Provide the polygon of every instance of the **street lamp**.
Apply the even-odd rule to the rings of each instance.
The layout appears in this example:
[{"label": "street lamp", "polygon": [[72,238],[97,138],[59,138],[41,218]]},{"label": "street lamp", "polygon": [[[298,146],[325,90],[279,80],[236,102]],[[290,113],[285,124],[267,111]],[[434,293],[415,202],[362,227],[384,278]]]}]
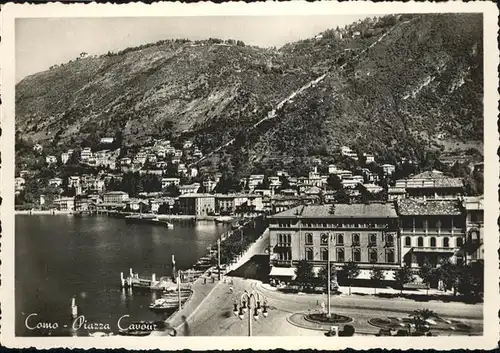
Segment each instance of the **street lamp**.
[{"label": "street lamp", "polygon": [[239,317],[242,321],[248,310],[248,336],[252,336],[252,316],[256,322],[261,314],[265,319],[268,315],[267,306],[265,297],[259,293],[254,291],[249,292],[245,290],[242,294],[240,298],[240,306],[235,300],[233,311],[234,315]]}]

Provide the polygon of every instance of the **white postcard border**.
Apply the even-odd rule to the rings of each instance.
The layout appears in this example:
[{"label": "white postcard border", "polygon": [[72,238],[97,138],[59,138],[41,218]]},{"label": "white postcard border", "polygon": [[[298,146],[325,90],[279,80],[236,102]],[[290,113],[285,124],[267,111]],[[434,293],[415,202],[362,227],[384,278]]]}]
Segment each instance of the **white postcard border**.
[{"label": "white postcard border", "polygon": [[[497,251],[499,247],[497,220],[499,215],[498,191],[498,159],[497,152],[499,137],[496,123],[498,115],[498,71],[499,53],[497,45],[497,24],[498,10],[494,3],[487,2],[409,3],[333,2],[309,3],[297,1],[285,3],[228,3],[224,4],[202,3],[193,4],[173,3],[160,3],[148,5],[137,3],[122,5],[83,4],[5,5],[1,12],[1,74],[2,101],[1,112],[2,135],[0,139],[2,157],[1,176],[1,194],[3,201],[0,210],[2,225],[1,280],[0,296],[2,307],[0,342],[7,347],[35,347],[39,349],[56,347],[87,348],[163,349],[170,350],[186,348],[196,350],[218,349],[223,350],[248,348],[259,349],[281,348],[286,349],[341,349],[347,347],[357,349],[382,348],[417,349],[432,348],[441,350],[456,349],[490,349],[496,347],[499,337],[499,293],[497,280],[499,276]],[[163,337],[154,338],[112,337],[97,338],[83,337],[15,337],[14,332],[14,199],[14,93],[15,79],[14,22],[16,18],[59,17],[134,17],[242,15],[249,16],[350,14],[425,13],[430,12],[475,12],[484,14],[484,52],[485,190],[492,190],[485,194],[485,256],[485,278],[495,280],[485,281],[484,308],[484,335],[469,337],[392,337],[321,338],[307,339],[300,337],[182,337],[171,338]]]}]

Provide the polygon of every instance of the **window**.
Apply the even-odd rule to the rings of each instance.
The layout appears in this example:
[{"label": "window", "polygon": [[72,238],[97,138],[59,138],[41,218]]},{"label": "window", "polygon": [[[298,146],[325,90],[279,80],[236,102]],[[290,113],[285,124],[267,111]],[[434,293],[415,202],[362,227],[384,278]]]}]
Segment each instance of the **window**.
[{"label": "window", "polygon": [[356,262],[360,262],[361,260],[361,253],[359,249],[354,249],[353,252],[353,261]]},{"label": "window", "polygon": [[338,233],[336,237],[337,243],[337,245],[343,245],[344,243],[344,238],[343,234],[339,233]]},{"label": "window", "polygon": [[406,238],[405,236],[405,247],[411,247],[411,239],[408,235]]},{"label": "window", "polygon": [[305,234],[306,238],[306,244],[312,244],[313,242],[313,237],[312,233],[307,233]]},{"label": "window", "polygon": [[436,239],[435,237],[431,237],[430,242],[430,246],[432,247],[436,247]]},{"label": "window", "polygon": [[279,260],[286,261],[290,261],[291,259],[291,252],[292,251],[288,250],[279,253]]},{"label": "window", "polygon": [[311,248],[306,248],[306,260],[313,260],[313,249]]},{"label": "window", "polygon": [[390,249],[388,251],[387,249],[386,256],[386,262],[389,263],[394,263],[395,261],[394,250]]},{"label": "window", "polygon": [[463,245],[463,239],[464,238],[460,237],[459,238],[458,237],[456,241],[457,243],[457,247],[462,247]]},{"label": "window", "polygon": [[374,246],[375,245],[377,244],[377,235],[373,233],[371,233],[369,237],[370,241],[370,245]]},{"label": "window", "polygon": [[359,246],[360,242],[360,237],[359,233],[353,233],[352,236],[353,242],[353,246]]},{"label": "window", "polygon": [[345,258],[344,249],[337,249],[337,261],[340,262],[344,262],[345,260]]},{"label": "window", "polygon": [[328,245],[328,234],[324,233],[322,233],[321,236],[321,245]]},{"label": "window", "polygon": [[394,239],[393,235],[389,234],[388,234],[386,238],[386,242],[388,246],[393,246],[394,244]]},{"label": "window", "polygon": [[377,262],[377,258],[378,256],[377,251],[373,249],[374,250],[370,250],[370,252],[369,259],[371,263],[375,263]]},{"label": "window", "polygon": [[443,239],[443,247],[448,248],[449,246],[449,239],[450,238],[446,237],[444,238]]},{"label": "window", "polygon": [[288,234],[287,237],[287,243],[290,244],[291,244],[291,234]]},{"label": "window", "polygon": [[417,246],[422,247],[423,247],[423,237],[419,237],[417,241]]},{"label": "window", "polygon": [[321,256],[321,260],[325,260],[324,261],[328,260],[328,248],[321,248],[321,253],[320,251]]}]

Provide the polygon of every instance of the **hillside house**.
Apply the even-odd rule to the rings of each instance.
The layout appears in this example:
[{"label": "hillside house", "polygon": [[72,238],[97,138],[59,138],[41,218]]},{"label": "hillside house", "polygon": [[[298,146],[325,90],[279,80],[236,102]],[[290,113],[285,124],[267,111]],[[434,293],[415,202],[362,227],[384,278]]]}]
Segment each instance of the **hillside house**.
[{"label": "hillside house", "polygon": [[206,191],[207,192],[209,193],[213,191],[215,188],[217,184],[217,182],[213,180],[208,179],[203,181],[203,185]]},{"label": "hillside house", "polygon": [[179,188],[181,195],[192,194],[193,194],[197,193],[200,187],[200,183],[192,183],[194,184],[186,185],[180,185]]},{"label": "hillside house", "polygon": [[123,166],[128,166],[132,164],[132,162],[131,158],[127,157],[124,157],[119,160],[120,165]]},{"label": "hillside house", "polygon": [[190,140],[186,140],[185,142],[184,140],[183,148],[185,149],[189,149],[193,146],[193,142]]},{"label": "hillside house", "polygon": [[484,248],[483,244],[484,238],[484,196],[470,196],[463,198],[463,206],[465,210],[466,222],[466,236],[463,251],[463,255],[467,263],[473,262],[484,261]]},{"label": "hillside house", "polygon": [[174,157],[176,156],[172,157],[171,162],[174,164],[179,164],[181,162],[181,158],[179,157]]},{"label": "hillside house", "polygon": [[350,147],[344,146],[342,146],[341,149],[341,153],[344,157],[345,156],[349,157],[355,160],[359,160],[358,159],[357,153],[353,151]]},{"label": "hillside house", "polygon": [[402,199],[397,202],[397,206],[400,220],[400,229],[402,245],[401,261],[412,267],[421,267],[427,259],[434,267],[444,259],[448,259],[453,262],[458,263],[463,262],[463,255],[460,251],[464,244],[466,231],[465,224],[465,219],[460,200],[428,200]]},{"label": "hillside house", "polygon": [[177,173],[180,175],[186,175],[188,173],[188,169],[186,167],[184,163],[180,163],[179,165],[178,163],[177,169]]},{"label": "hillside house", "polygon": [[47,155],[45,159],[47,164],[49,165],[54,164],[58,163],[57,162],[57,160],[56,156],[52,155]]},{"label": "hillside house", "polygon": [[68,187],[71,188],[76,188],[80,187],[80,184],[81,180],[80,176],[71,176],[69,177],[68,178]]},{"label": "hillside house", "polygon": [[199,149],[195,149],[193,153],[193,156],[197,158],[201,158],[203,155],[203,154]]},{"label": "hillside house", "polygon": [[394,174],[395,170],[395,166],[391,164],[384,164],[381,166],[383,171],[384,175],[388,176]]},{"label": "hillside house", "polygon": [[110,191],[112,192],[108,192],[103,195],[103,203],[109,204],[118,203],[122,203],[129,199],[129,194],[125,192],[121,191]]},{"label": "hillside house", "polygon": [[170,177],[165,177],[164,179],[163,177],[161,181],[162,185],[162,189],[164,189],[171,185],[178,186],[179,186],[180,182],[180,178]]},{"label": "hillside house", "polygon": [[138,152],[134,158],[134,163],[140,164],[142,167],[146,161],[147,157],[146,153],[142,152]]},{"label": "hillside house", "polygon": [[336,165],[332,164],[331,164],[329,165],[328,166],[328,174],[336,174],[338,170]]},{"label": "hillside house", "polygon": [[371,154],[363,153],[364,158],[365,156],[366,162],[367,163],[375,163],[375,157]]},{"label": "hillside house", "polygon": [[57,177],[49,179],[48,184],[49,186],[53,186],[58,187],[62,186],[63,180],[60,178]]},{"label": "hillside house", "polygon": [[112,137],[104,137],[100,139],[100,143],[103,144],[112,144],[114,142],[114,138]]},{"label": "hillside house", "polygon": [[69,153],[65,152],[63,154],[62,152],[60,159],[61,157],[61,160],[62,164],[66,164],[69,161],[70,157]]},{"label": "hillside house", "polygon": [[38,152],[36,153],[41,153],[43,150],[43,146],[37,143],[37,145],[36,143],[33,147],[33,151]]},{"label": "hillside house", "polygon": [[15,180],[15,190],[16,192],[20,192],[20,191],[24,190],[25,184],[25,179],[22,177],[16,177]]},{"label": "hillside house", "polygon": [[139,174],[142,175],[153,175],[160,176],[160,178],[163,174],[163,172],[162,170],[148,169],[141,169],[140,171],[139,169]]},{"label": "hillside house", "polygon": [[414,176],[408,179],[400,179],[396,181],[394,188],[390,188],[390,192],[392,195],[399,194],[401,189],[404,189],[406,197],[424,199],[455,199],[464,194],[464,186],[462,178],[452,178],[444,176],[442,172],[436,171],[426,172]]},{"label": "hillside house", "polygon": [[64,211],[70,211],[70,212],[75,210],[75,197],[63,197],[53,201],[54,204],[57,210]]},{"label": "hillside house", "polygon": [[189,168],[189,174],[191,178],[194,178],[198,176],[198,169],[194,167],[190,167],[192,168]]},{"label": "hillside house", "polygon": [[368,184],[363,184],[363,185],[368,192],[376,194],[377,193],[381,192],[383,189],[383,188],[375,184],[371,183],[366,183]]},{"label": "hillside house", "polygon": [[83,161],[88,161],[91,157],[92,159],[93,155],[90,147],[85,147],[87,148],[83,148],[80,155],[80,160]]},{"label": "hillside house", "polygon": [[157,155],[155,154],[148,154],[147,157],[147,161],[150,163],[156,163],[157,161]]},{"label": "hillside house", "polygon": [[194,215],[198,217],[203,217],[209,215],[214,215],[216,206],[215,203],[215,196],[211,194],[186,194],[179,196],[177,201],[179,208],[181,214],[190,215]]}]

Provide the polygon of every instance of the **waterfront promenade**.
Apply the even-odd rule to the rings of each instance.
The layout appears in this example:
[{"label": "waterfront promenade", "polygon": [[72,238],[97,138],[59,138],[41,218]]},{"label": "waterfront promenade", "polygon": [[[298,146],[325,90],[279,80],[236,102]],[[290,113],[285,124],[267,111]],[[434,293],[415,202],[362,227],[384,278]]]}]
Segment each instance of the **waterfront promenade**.
[{"label": "waterfront promenade", "polygon": [[[225,280],[212,282],[209,278],[205,285],[202,277],[193,284],[194,295],[180,312],[176,312],[169,320],[170,324],[178,330],[178,335],[183,335],[183,315],[187,318],[191,334],[195,336],[219,336],[224,335],[245,336],[247,332],[247,320],[241,320],[232,313],[234,303],[244,290],[259,292],[266,297],[269,308],[269,317],[254,321],[253,334],[257,336],[323,336],[327,326],[313,328],[303,320],[303,314],[320,311],[320,304],[327,301],[326,294],[285,294],[266,284],[259,281],[227,276]],[[342,294],[333,296],[331,306],[334,313],[348,316],[352,318],[351,324],[356,328],[356,335],[375,335],[380,329],[368,323],[369,319],[393,317],[401,319],[408,318],[410,313],[418,309],[430,309],[444,317],[457,320],[475,327],[475,332],[482,330],[483,325],[482,320],[483,304],[467,304],[459,302],[444,302],[439,300],[419,301],[418,296],[426,296],[425,290],[404,291],[404,294],[413,294],[418,300],[399,297],[387,298],[375,296],[373,288],[351,287],[353,295],[348,295],[348,288],[340,287]],[[265,253],[268,243],[268,231],[266,231],[231,268],[235,270],[251,259],[253,255]],[[388,288],[377,288],[377,293],[391,295],[399,294],[399,290]],[[465,333],[451,332],[437,332],[441,335],[453,335]],[[444,293],[430,290],[429,295]],[[153,334],[162,335],[161,331]]]}]

